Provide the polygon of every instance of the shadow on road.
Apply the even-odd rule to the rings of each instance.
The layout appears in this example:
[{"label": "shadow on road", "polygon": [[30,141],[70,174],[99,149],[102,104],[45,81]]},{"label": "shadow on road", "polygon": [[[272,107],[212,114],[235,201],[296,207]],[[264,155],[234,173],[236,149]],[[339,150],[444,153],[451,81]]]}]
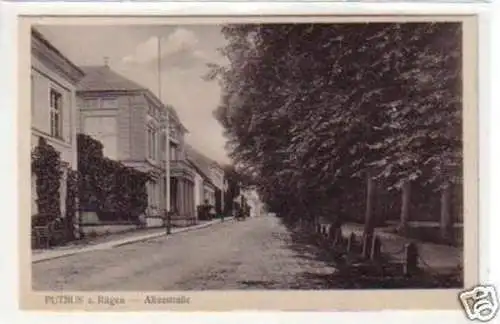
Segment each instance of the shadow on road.
[{"label": "shadow on road", "polygon": [[463,281],[459,275],[455,274],[422,273],[411,278],[403,276],[397,271],[386,267],[381,274],[376,274],[371,271],[364,271],[363,267],[359,268],[354,268],[346,266],[343,256],[336,255],[327,248],[318,243],[317,238],[313,235],[289,228],[291,240],[288,247],[295,252],[295,257],[307,260],[313,260],[322,262],[325,266],[324,271],[310,272],[312,271],[303,271],[297,276],[296,281],[290,289],[402,289],[454,289],[463,287]]}]

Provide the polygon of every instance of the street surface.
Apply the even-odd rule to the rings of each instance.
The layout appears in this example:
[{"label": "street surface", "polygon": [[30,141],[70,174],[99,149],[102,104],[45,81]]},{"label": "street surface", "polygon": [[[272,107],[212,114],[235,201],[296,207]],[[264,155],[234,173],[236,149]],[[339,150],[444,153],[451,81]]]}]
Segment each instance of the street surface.
[{"label": "street surface", "polygon": [[206,228],[105,250],[94,251],[32,264],[33,290],[110,291],[137,291],[231,289],[303,289],[312,288],[307,275],[322,275],[332,273],[335,269],[318,260],[302,249],[293,249],[289,233],[276,217],[263,216],[256,218],[251,218],[241,222],[232,221],[214,225]]}]

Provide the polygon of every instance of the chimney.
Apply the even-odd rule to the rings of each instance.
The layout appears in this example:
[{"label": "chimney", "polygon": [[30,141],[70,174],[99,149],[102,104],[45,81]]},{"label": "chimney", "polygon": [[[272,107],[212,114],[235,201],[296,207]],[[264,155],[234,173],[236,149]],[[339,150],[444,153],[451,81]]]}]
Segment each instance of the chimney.
[{"label": "chimney", "polygon": [[109,68],[109,58],[110,57],[106,56],[104,58],[104,66],[108,68]]}]

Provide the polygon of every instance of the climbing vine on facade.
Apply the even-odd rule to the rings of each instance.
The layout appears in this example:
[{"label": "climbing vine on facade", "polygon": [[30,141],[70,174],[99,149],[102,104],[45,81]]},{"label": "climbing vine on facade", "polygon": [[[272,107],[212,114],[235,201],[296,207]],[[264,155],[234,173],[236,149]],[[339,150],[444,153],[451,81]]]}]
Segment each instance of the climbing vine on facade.
[{"label": "climbing vine on facade", "polygon": [[36,177],[36,191],[38,212],[38,216],[44,218],[47,223],[61,216],[60,199],[60,182],[62,175],[60,153],[47,143],[44,138],[39,138],[38,144],[31,153],[31,168],[32,172]]}]

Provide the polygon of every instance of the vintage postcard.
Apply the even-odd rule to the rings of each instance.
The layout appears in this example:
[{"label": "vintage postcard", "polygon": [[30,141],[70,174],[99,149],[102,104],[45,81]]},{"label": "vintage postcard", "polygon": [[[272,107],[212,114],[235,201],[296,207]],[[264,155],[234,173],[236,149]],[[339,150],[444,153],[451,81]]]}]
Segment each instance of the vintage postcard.
[{"label": "vintage postcard", "polygon": [[393,16],[338,16],[184,17],[21,17],[19,21],[19,129],[21,165],[20,237],[21,301],[22,309],[119,311],[126,310],[334,310],[431,309],[460,310],[479,294],[458,296],[461,291],[478,286],[478,124],[477,75],[478,22],[476,16]]}]

